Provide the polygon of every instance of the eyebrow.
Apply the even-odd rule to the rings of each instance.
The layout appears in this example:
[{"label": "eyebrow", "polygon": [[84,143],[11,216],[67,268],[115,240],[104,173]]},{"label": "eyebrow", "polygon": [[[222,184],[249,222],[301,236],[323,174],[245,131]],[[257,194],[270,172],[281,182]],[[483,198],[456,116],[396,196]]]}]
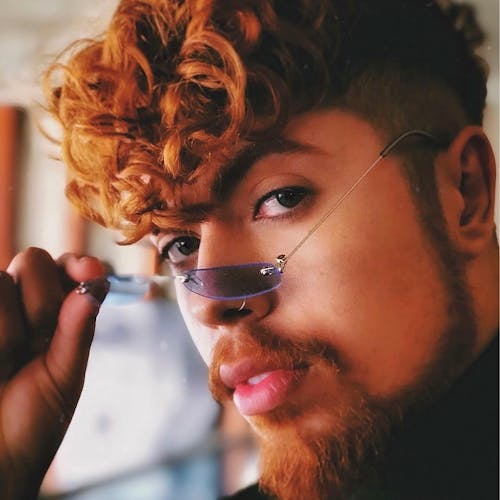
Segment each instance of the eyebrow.
[{"label": "eyebrow", "polygon": [[312,145],[281,137],[268,141],[251,143],[240,151],[228,164],[224,166],[214,182],[212,186],[212,191],[217,199],[221,202],[226,200],[242,180],[246,174],[257,162],[265,157],[275,154],[280,154],[321,152],[320,149]]}]

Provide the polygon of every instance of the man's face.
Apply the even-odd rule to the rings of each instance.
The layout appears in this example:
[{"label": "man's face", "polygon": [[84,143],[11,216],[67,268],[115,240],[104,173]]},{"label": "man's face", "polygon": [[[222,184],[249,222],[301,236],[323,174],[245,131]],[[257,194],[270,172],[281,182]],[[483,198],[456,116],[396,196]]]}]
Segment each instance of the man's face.
[{"label": "man's face", "polygon": [[[197,347],[210,368],[210,385],[217,399],[230,399],[266,443],[297,439],[302,443],[347,436],[355,419],[361,427],[368,401],[397,402],[401,394],[419,384],[440,355],[451,325],[447,312],[450,298],[440,276],[439,260],[422,227],[400,164],[402,160],[393,153],[382,161],[290,259],[283,273],[281,286],[272,292],[247,299],[241,311],[242,300],[218,301],[190,293],[180,284],[177,290],[180,308]],[[173,246],[169,252],[182,268],[202,268],[250,262],[274,262],[276,255],[289,253],[377,157],[386,143],[367,122],[351,114],[333,109],[300,116],[289,123],[284,137],[302,146],[288,152],[271,153],[258,159],[204,222],[182,229],[200,240],[198,251]],[[160,252],[171,238],[182,238],[183,233],[158,236]],[[202,200],[203,195],[192,190],[191,199]]]}]

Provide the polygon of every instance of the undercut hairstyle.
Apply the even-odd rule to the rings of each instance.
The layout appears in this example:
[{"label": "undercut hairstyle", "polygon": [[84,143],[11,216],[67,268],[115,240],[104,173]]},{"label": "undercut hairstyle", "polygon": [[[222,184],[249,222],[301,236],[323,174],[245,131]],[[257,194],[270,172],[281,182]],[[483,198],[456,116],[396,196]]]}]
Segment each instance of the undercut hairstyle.
[{"label": "undercut hairstyle", "polygon": [[201,177],[215,178],[240,141],[260,142],[280,134],[290,118],[307,111],[331,107],[349,110],[368,120],[388,138],[409,129],[422,128],[448,142],[466,123],[481,124],[486,94],[486,65],[473,51],[484,39],[471,8],[448,1],[409,0],[122,0],[103,37],[77,42],[47,71],[45,82],[48,109],[62,125],[62,157],[68,169],[67,195],[85,217],[123,233],[123,243],[134,243],[148,233],[176,223],[178,214],[166,205],[180,185],[195,182]]}]

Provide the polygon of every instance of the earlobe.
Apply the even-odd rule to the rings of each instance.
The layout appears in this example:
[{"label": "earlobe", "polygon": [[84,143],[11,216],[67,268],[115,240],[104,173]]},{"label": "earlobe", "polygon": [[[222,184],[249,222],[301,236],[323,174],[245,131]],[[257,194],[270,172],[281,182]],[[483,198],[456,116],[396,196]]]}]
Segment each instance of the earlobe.
[{"label": "earlobe", "polygon": [[449,147],[447,154],[447,163],[454,172],[454,177],[456,181],[456,189],[460,203],[459,215],[456,221],[450,221],[455,227],[450,228],[456,249],[465,257],[471,259],[480,254],[493,237],[494,225],[495,178],[496,170],[494,157],[490,143],[481,127],[474,126],[467,126],[457,135]]}]

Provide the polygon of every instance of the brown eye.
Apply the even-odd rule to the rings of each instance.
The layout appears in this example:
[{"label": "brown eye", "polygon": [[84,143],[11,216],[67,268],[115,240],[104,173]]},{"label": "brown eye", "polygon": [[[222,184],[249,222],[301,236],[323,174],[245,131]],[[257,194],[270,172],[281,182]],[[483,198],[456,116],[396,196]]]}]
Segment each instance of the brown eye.
[{"label": "brown eye", "polygon": [[303,199],[305,194],[304,190],[300,190],[295,188],[288,188],[280,191],[276,193],[276,199],[280,205],[286,208],[292,208],[299,204]]},{"label": "brown eye", "polygon": [[296,186],[290,186],[271,191],[262,197],[257,204],[254,213],[254,218],[270,218],[285,215],[300,204],[308,194],[308,190],[302,187]]},{"label": "brown eye", "polygon": [[200,242],[199,238],[191,236],[183,236],[174,239],[161,250],[161,259],[168,260],[173,264],[179,264],[198,250]]}]

